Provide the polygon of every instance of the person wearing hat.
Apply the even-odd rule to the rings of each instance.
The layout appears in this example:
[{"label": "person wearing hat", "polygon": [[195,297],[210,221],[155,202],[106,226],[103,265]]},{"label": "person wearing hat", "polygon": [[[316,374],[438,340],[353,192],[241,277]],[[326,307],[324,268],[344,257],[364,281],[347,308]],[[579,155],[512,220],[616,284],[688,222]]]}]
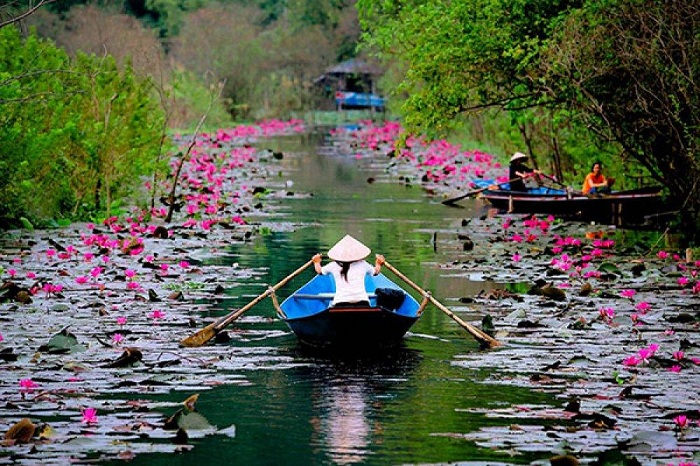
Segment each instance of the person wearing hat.
[{"label": "person wearing hat", "polygon": [[509,175],[510,191],[519,191],[526,192],[527,188],[523,180],[533,174],[539,174],[540,172],[525,165],[525,163],[529,158],[529,156],[520,152],[515,152],[510,160]]},{"label": "person wearing hat", "polygon": [[369,298],[365,286],[365,276],[369,274],[378,275],[385,260],[383,255],[377,254],[374,267],[364,260],[371,252],[369,248],[351,236],[347,235],[328,251],[328,256],[333,261],[321,267],[321,254],[317,254],[312,257],[316,273],[326,275],[331,274],[335,280],[336,290],[331,306],[356,305],[369,305]]}]

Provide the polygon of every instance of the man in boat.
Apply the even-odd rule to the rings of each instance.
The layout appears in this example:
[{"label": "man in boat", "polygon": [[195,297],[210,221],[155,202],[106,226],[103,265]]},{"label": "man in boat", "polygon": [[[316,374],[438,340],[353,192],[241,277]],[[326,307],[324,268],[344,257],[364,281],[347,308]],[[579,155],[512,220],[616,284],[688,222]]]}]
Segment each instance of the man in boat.
[{"label": "man in boat", "polygon": [[610,193],[610,188],[615,180],[612,178],[606,178],[602,173],[602,163],[599,161],[595,161],[592,166],[591,171],[586,177],[583,184],[582,191],[585,194]]},{"label": "man in boat", "polygon": [[365,274],[378,275],[385,260],[383,255],[377,254],[374,267],[364,260],[371,252],[369,248],[351,236],[347,235],[328,251],[328,256],[333,261],[321,267],[321,254],[317,254],[312,257],[316,273],[326,275],[331,274],[335,280],[336,291],[331,305],[336,307],[343,306],[369,306],[369,297],[365,287]]},{"label": "man in boat", "polygon": [[520,152],[515,152],[510,160],[509,173],[509,178],[510,190],[515,191],[526,192],[527,188],[523,180],[528,177],[533,176],[540,173],[540,171],[529,167],[525,164],[529,157],[528,155]]}]

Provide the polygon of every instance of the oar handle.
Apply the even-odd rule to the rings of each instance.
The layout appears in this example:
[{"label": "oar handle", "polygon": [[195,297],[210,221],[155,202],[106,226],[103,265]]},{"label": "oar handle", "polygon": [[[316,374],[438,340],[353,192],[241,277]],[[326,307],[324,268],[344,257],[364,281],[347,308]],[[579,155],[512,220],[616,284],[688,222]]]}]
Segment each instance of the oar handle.
[{"label": "oar handle", "polygon": [[476,339],[481,343],[489,347],[494,347],[501,346],[500,342],[479,329],[464,321],[435,299],[432,295],[421,288],[389,263],[385,261],[383,265],[410,286],[427,298],[437,307],[455,321],[472,335]]},{"label": "oar handle", "polygon": [[241,315],[287,283],[292,279],[301,273],[313,263],[313,260],[310,260],[290,274],[275,285],[269,288],[263,293],[238,310],[227,315],[214,326],[215,331],[218,332],[235,320]]},{"label": "oar handle", "polygon": [[468,192],[462,195],[442,201],[442,204],[449,205],[454,203],[462,199],[478,194],[491,188],[491,186],[496,185],[498,186],[502,184],[509,183],[522,179],[519,177],[517,177],[502,183],[494,183],[488,186],[474,190]]}]

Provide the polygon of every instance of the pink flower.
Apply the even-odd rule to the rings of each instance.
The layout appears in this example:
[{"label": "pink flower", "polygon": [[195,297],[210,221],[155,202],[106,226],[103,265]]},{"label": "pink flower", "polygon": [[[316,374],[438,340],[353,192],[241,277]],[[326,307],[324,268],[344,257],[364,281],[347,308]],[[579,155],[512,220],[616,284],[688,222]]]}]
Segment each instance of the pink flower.
[{"label": "pink flower", "polygon": [[95,408],[87,408],[82,411],[82,423],[89,424],[96,424],[98,421]]},{"label": "pink flower", "polygon": [[682,369],[680,365],[674,365],[669,368],[669,370],[670,372],[677,373],[681,372]]},{"label": "pink flower", "polygon": [[179,266],[184,269],[190,267],[190,263],[187,261],[180,261]]},{"label": "pink flower", "polygon": [[515,253],[516,254],[513,254],[511,259],[512,259],[513,262],[519,262],[521,260],[521,256],[519,254]]},{"label": "pink flower", "polygon": [[94,278],[97,278],[102,272],[103,271],[102,267],[95,267],[90,271],[90,275]]},{"label": "pink flower", "polygon": [[118,344],[117,345],[123,342],[124,341],[124,337],[123,335],[119,333],[115,333],[112,338],[114,344]]},{"label": "pink flower", "polygon": [[4,338],[0,332],[0,342],[4,341]]},{"label": "pink flower", "polygon": [[673,358],[679,361],[683,360],[685,355],[683,351],[677,351],[673,353]]},{"label": "pink flower", "polygon": [[129,279],[131,279],[135,277],[136,273],[133,269],[126,269],[125,272],[125,276]]},{"label": "pink flower", "polygon": [[635,306],[636,310],[643,314],[645,314],[651,307],[651,305],[647,302],[643,301],[641,302],[640,302]]},{"label": "pink flower", "polygon": [[122,326],[126,324],[127,322],[127,318],[123,316],[118,316],[116,320],[118,325]]},{"label": "pink flower", "polygon": [[631,299],[636,293],[636,291],[632,289],[625,289],[620,292],[620,295],[623,297],[629,298]]},{"label": "pink flower", "polygon": [[130,290],[135,290],[140,288],[140,284],[138,282],[134,281],[129,281],[127,284],[127,288]]},{"label": "pink flower", "polygon": [[151,318],[156,319],[160,319],[164,318],[166,314],[160,310],[154,310],[150,315]]},{"label": "pink flower", "polygon": [[36,278],[36,274],[33,272],[29,272],[26,274],[27,278],[32,279]]},{"label": "pink flower", "polygon": [[628,366],[634,366],[638,365],[641,361],[635,356],[629,356],[623,360],[623,365]]},{"label": "pink flower", "polygon": [[38,384],[33,381],[30,379],[21,379],[19,382],[20,387],[22,391],[30,391],[38,387]]},{"label": "pink flower", "polygon": [[657,253],[657,257],[661,259],[665,259],[667,258],[669,254],[665,251],[660,251]]},{"label": "pink flower", "polygon": [[15,269],[8,269],[8,273],[11,277],[15,277],[15,276],[17,272]]},{"label": "pink flower", "polygon": [[84,284],[88,282],[88,277],[84,276],[77,276],[75,280],[76,283],[79,284]]},{"label": "pink flower", "polygon": [[678,281],[677,281],[680,286],[684,286],[688,284],[689,283],[689,279],[687,277],[683,276],[678,278]]},{"label": "pink flower", "polygon": [[687,416],[685,415],[678,415],[680,416],[676,416],[673,420],[676,425],[679,429],[684,429],[689,426],[689,422]]}]

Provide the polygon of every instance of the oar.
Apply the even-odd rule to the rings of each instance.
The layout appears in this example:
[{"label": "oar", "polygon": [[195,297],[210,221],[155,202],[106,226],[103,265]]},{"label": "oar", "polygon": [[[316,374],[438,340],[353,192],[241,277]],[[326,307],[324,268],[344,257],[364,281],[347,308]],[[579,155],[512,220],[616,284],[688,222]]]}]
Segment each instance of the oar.
[{"label": "oar", "polygon": [[224,328],[234,321],[244,313],[258,303],[291,280],[302,272],[314,262],[310,260],[275,285],[269,288],[263,293],[241,308],[226,315],[181,341],[181,346],[192,347],[198,347],[204,345],[213,338]]},{"label": "oar", "polygon": [[445,313],[467,331],[484,347],[495,347],[503,345],[500,342],[479,329],[464,321],[439,302],[430,294],[425,291],[386,261],[382,265],[387,268],[422,295],[428,298],[431,302],[433,304]]},{"label": "oar", "polygon": [[442,204],[447,205],[452,205],[458,201],[463,199],[480,193],[487,190],[491,189],[494,185],[498,186],[498,185],[512,182],[516,181],[521,178],[519,177],[512,179],[502,183],[494,183],[486,187],[470,191],[462,195],[442,201]]}]

